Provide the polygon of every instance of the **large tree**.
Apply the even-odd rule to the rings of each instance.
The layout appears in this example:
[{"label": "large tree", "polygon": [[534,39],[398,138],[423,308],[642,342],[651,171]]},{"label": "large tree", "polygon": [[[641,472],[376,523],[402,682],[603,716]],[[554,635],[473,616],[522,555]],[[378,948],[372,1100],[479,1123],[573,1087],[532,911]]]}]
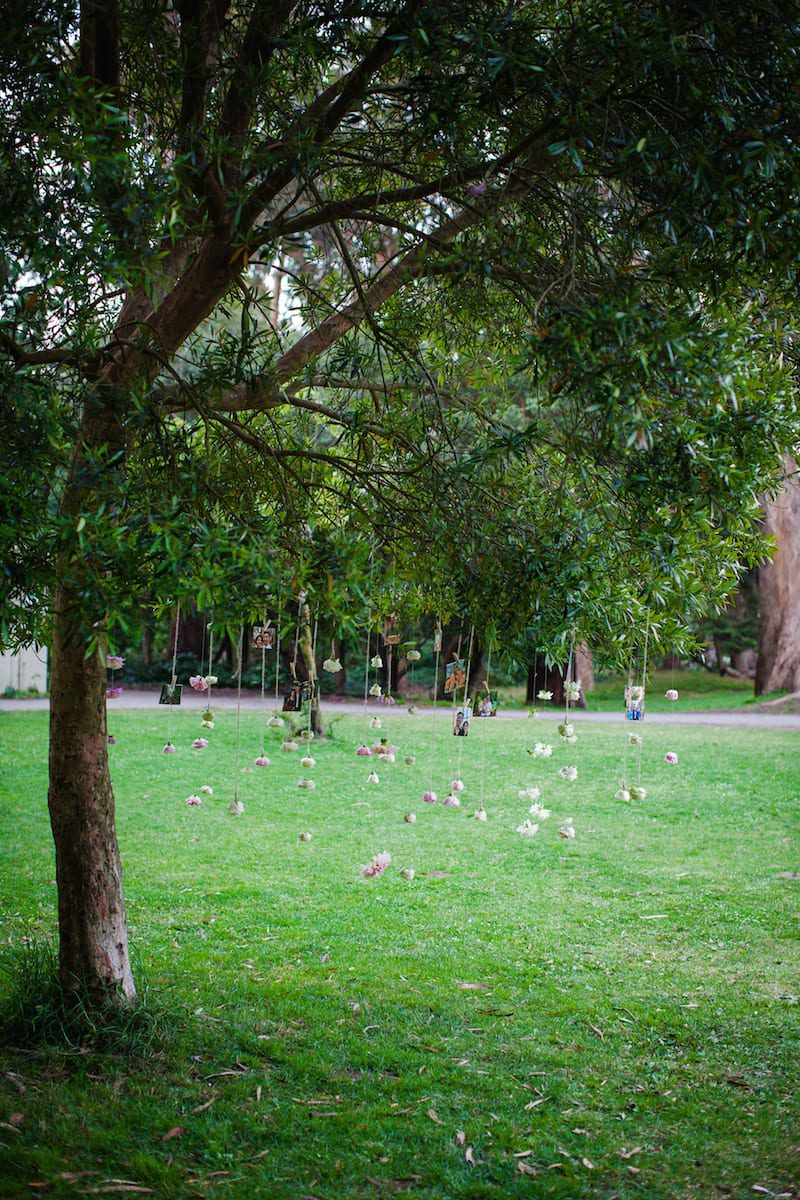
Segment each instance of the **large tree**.
[{"label": "large tree", "polygon": [[792,432],[794,416],[774,325],[760,327],[754,289],[770,287],[773,313],[792,279],[799,118],[793,5],[683,4],[405,2],[162,0],[21,3],[11,5],[0,55],[3,410],[3,637],[47,636],[52,650],[50,808],[56,852],[63,984],[133,993],[106,742],[104,653],[124,641],[143,595],[240,617],[272,596],[309,587],[325,598],[334,541],[357,589],[365,576],[376,580],[368,602],[384,614],[397,605],[485,616],[554,650],[573,635],[621,646],[629,623],[649,620],[655,637],[678,637],[683,616],[722,596],[758,549],[752,510]]}]

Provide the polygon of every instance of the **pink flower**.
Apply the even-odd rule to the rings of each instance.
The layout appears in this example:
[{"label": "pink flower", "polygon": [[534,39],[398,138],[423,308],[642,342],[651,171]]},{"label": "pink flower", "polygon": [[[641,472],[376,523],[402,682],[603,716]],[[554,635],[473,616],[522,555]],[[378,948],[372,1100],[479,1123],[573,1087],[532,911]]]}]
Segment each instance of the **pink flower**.
[{"label": "pink flower", "polygon": [[665,762],[669,764],[673,765],[678,763],[678,757],[677,753],[673,752],[667,752],[665,755]]},{"label": "pink flower", "polygon": [[108,734],[107,739],[107,744],[112,745],[116,744],[116,739],[112,734]]},{"label": "pink flower", "polygon": [[261,755],[254,759],[254,765],[260,767],[266,766],[270,765],[270,760],[266,755]]},{"label": "pink flower", "polygon": [[193,794],[186,798],[186,802],[187,806],[200,806],[203,802],[201,797]]},{"label": "pink flower", "polygon": [[200,737],[195,739],[192,743],[192,748],[197,749],[205,749],[208,745],[208,739]]},{"label": "pink flower", "polygon": [[121,669],[124,665],[125,659],[123,656],[108,654],[106,664],[108,669],[115,670]]},{"label": "pink flower", "polygon": [[467,189],[468,194],[472,197],[480,197],[486,193],[488,185],[486,180],[483,179],[475,183],[469,185]]},{"label": "pink flower", "polygon": [[678,701],[679,694],[677,690],[672,688],[667,690],[665,694],[666,698],[672,701]]},{"label": "pink flower", "polygon": [[451,782],[451,793],[457,793],[463,791],[465,787],[464,783],[460,779],[456,779]]},{"label": "pink flower", "polygon": [[106,688],[106,695],[108,699],[120,697],[123,692],[123,688],[119,686],[111,686]]},{"label": "pink flower", "polygon": [[367,864],[361,865],[360,872],[363,878],[372,878],[380,876],[387,868],[390,864],[391,860],[391,854],[385,851],[378,854]]},{"label": "pink flower", "polygon": [[176,753],[176,748],[171,742],[167,742],[162,749],[162,753],[170,755]]},{"label": "pink flower", "polygon": [[424,793],[422,798],[425,803],[433,804],[437,802],[437,795],[433,790],[429,790]]},{"label": "pink flower", "polygon": [[355,752],[357,756],[371,756],[372,752],[368,746],[364,745],[360,745]]},{"label": "pink flower", "polygon": [[447,795],[442,802],[444,806],[457,808],[460,807],[460,800],[457,795],[451,794]]},{"label": "pink flower", "polygon": [[194,675],[189,678],[189,683],[193,690],[200,692],[204,692],[208,690],[208,683],[205,677],[198,675]]}]

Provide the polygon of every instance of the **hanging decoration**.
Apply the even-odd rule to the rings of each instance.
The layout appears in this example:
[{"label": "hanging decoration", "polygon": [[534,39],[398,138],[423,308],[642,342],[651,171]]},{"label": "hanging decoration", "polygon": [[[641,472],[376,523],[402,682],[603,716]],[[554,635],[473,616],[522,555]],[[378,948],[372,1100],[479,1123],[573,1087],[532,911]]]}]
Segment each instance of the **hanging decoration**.
[{"label": "hanging decoration", "polygon": [[265,741],[266,715],[266,651],[272,647],[273,639],[273,632],[270,621],[265,617],[263,624],[252,626],[251,640],[253,647],[261,650],[261,679],[260,702],[261,713],[260,732],[260,752],[254,760],[255,767],[265,767],[271,765],[271,761],[266,753]]},{"label": "hanging decoration", "polygon": [[[406,653],[406,660],[410,665],[410,690],[412,697],[415,695],[415,666],[421,657],[421,652],[415,648],[409,648]],[[418,707],[412,700],[407,707],[408,715],[417,715],[418,711]]]},{"label": "hanging decoration", "polygon": [[441,618],[438,616],[434,636],[434,654],[433,697],[431,724],[431,735],[429,757],[429,787],[423,794],[422,799],[424,803],[432,804],[437,802],[437,796],[433,788],[437,707],[440,661],[442,645],[442,631]]},{"label": "hanging decoration", "polygon": [[570,706],[580,699],[581,686],[580,681],[574,678],[575,664],[575,635],[573,631],[571,639],[567,668],[564,678],[564,687],[565,707],[564,720],[559,724],[558,729],[562,742],[569,744],[574,744],[578,741],[570,714]]},{"label": "hanging decoration", "polygon": [[[625,742],[623,760],[623,775],[620,787],[615,794],[615,798],[623,802],[644,800],[648,794],[641,782],[642,749],[643,747],[642,724],[645,714],[645,708],[649,630],[649,617],[645,629],[642,660],[641,683],[634,683],[634,660],[632,655],[628,671],[628,680],[624,692],[625,714],[626,723],[634,723],[634,729],[629,729]],[[631,785],[628,782],[628,753],[631,746],[636,752],[636,783]]]},{"label": "hanging decoration", "polygon": [[241,731],[241,689],[245,633],[246,627],[242,625],[238,649],[237,677],[236,712],[234,771],[234,792],[233,797],[228,806],[227,811],[232,815],[241,815],[244,811],[244,803],[239,799]]},{"label": "hanging decoration", "polygon": [[172,742],[172,723],[173,705],[180,705],[182,688],[177,682],[177,658],[180,626],[181,612],[180,603],[176,608],[175,633],[174,633],[171,676],[169,684],[163,684],[159,698],[159,704],[168,706],[167,713],[167,740],[161,751],[165,754],[171,755],[175,753],[176,749]]}]

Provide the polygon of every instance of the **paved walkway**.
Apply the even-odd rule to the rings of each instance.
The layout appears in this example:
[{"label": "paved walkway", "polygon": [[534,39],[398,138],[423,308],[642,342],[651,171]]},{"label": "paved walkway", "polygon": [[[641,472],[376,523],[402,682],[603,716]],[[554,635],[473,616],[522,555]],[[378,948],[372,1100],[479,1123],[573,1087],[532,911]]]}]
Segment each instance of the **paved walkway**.
[{"label": "paved walkway", "polygon": [[[800,714],[783,714],[743,709],[721,710],[682,710],[678,708],[668,712],[647,712],[647,725],[709,725],[748,728],[800,730]],[[148,709],[157,706],[159,688],[125,688],[121,696],[109,702],[109,709]],[[48,698],[20,700],[0,698],[0,711],[19,712],[48,710]],[[360,714],[363,710],[363,703],[349,700],[343,701],[332,698],[323,701],[323,713],[328,714]],[[577,711],[576,716],[580,722],[601,723],[616,722],[622,720],[622,713]],[[236,692],[229,689],[215,689],[212,704],[218,708],[230,708],[236,705]],[[203,696],[186,687],[183,693],[184,707],[200,710],[206,705]],[[370,712],[407,718],[404,705],[398,703],[391,710],[371,701]],[[241,698],[242,709],[255,711],[261,707],[260,696],[248,691]],[[514,720],[528,720],[527,709],[500,709],[499,719]],[[562,712],[551,709],[540,709],[539,721],[554,722],[562,719]],[[443,702],[437,706],[436,717],[449,719],[451,706]],[[419,706],[420,716],[430,716],[433,712],[432,705]],[[271,709],[275,701],[268,697],[267,706]]]}]

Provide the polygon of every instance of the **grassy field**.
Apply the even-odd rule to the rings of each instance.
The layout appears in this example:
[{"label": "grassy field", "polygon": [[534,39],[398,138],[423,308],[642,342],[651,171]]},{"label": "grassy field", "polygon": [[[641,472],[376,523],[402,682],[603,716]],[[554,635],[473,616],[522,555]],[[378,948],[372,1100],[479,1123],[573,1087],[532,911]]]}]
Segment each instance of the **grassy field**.
[{"label": "grassy field", "polygon": [[[268,739],[271,767],[241,771],[244,816],[231,818],[235,713],[222,715],[207,751],[191,751],[197,714],[175,712],[176,756],[162,756],[164,711],[115,713],[112,755],[129,912],[138,970],[160,1015],[155,1042],[126,1057],[95,1047],[17,1046],[0,1050],[0,1196],[136,1194],[172,1198],[373,1198],[504,1200],[509,1197],[705,1198],[800,1194],[800,878],[800,741],[797,734],[685,727],[645,730],[642,802],[615,801],[626,731],[623,723],[587,727],[574,747],[557,745],[550,760],[532,759],[525,751],[544,730],[531,722],[486,722],[463,742],[438,733],[434,787],[442,796],[463,753],[461,810],[421,804],[429,778],[430,722],[389,715],[383,731],[418,763],[379,766],[380,786],[366,784],[370,761],[354,757],[362,726],[355,716],[337,719],[331,739],[314,745],[316,791],[299,790],[300,763]],[[0,937],[6,966],[54,926],[53,860],[46,813],[46,714],[0,714]],[[517,789],[533,783],[552,814],[530,841],[515,832],[528,810]],[[259,749],[258,718],[244,715],[241,764],[248,769]],[[358,866],[387,849],[392,865],[380,879],[361,879]],[[473,820],[485,757],[486,825]],[[200,808],[187,808],[185,798],[207,784],[215,790]],[[579,767],[575,784],[556,777],[564,763]],[[567,817],[574,819],[575,840],[557,836]]]},{"label": "grassy field", "polygon": [[[648,678],[647,707],[650,712],[674,711],[676,706],[664,696],[667,689],[674,688],[679,691],[679,709],[701,710],[749,707],[780,694],[774,693],[756,698],[752,680],[738,680],[703,669],[655,670]],[[620,712],[626,679],[621,675],[601,675],[596,681],[593,689],[586,697],[589,710],[616,714]],[[499,689],[502,698],[511,707],[525,707],[525,687],[514,685]]]}]

